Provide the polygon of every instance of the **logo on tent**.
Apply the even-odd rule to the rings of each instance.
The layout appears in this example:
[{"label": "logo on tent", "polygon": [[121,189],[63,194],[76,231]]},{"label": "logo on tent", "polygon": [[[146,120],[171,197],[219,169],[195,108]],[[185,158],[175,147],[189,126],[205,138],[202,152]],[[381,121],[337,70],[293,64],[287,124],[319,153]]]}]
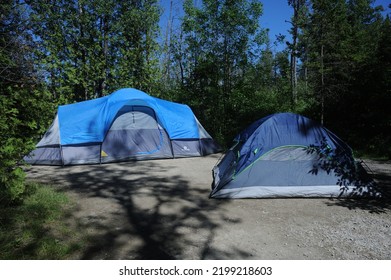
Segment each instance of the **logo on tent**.
[{"label": "logo on tent", "polygon": [[190,150],[187,146],[183,146],[182,151],[190,151]]},{"label": "logo on tent", "polygon": [[106,157],[109,155],[104,151],[102,149],[101,154],[102,157]]}]

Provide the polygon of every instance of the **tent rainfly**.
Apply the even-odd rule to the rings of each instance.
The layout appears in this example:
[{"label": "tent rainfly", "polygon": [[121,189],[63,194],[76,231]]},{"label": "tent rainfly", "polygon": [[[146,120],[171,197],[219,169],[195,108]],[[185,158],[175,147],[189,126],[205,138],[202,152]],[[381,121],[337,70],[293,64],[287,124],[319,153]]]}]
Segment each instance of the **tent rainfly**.
[{"label": "tent rainfly", "polygon": [[259,198],[282,197],[328,197],[343,196],[368,193],[374,184],[360,164],[355,161],[350,147],[334,134],[316,122],[303,116],[291,113],[279,113],[262,118],[249,126],[234,139],[234,144],[213,169],[213,182],[210,197],[215,198]]},{"label": "tent rainfly", "polygon": [[202,126],[188,106],[156,98],[136,89],[124,88],[104,97],[68,105],[59,106],[54,120],[51,126],[32,152],[24,158],[28,164],[60,165],[88,164],[150,159],[201,156],[217,152],[221,149]]}]

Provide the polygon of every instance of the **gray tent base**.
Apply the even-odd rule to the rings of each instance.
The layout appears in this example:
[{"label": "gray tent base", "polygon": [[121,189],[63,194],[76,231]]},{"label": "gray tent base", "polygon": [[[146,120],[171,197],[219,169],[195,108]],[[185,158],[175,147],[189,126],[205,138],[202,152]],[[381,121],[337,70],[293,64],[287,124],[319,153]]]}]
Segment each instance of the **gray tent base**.
[{"label": "gray tent base", "polygon": [[[317,155],[309,153],[303,147],[283,147],[274,150],[256,161],[250,166],[238,174],[234,174],[234,169],[223,161],[220,165],[215,167],[213,171],[214,177],[214,188],[209,197],[218,198],[267,198],[290,197],[343,197],[350,196],[356,193],[358,189],[356,186],[348,185],[340,185],[341,179],[333,170],[324,170],[320,168],[315,168],[319,163]],[[227,172],[233,174],[224,182],[220,182],[218,178],[224,178]],[[363,192],[368,191],[368,188],[364,186],[358,191]]]},{"label": "gray tent base", "polygon": [[149,150],[145,152],[136,150],[138,148],[130,148],[123,144],[114,145],[112,141],[110,145],[103,144],[75,145],[60,146],[40,147],[36,149],[23,159],[27,164],[45,165],[68,165],[91,164],[107,163],[116,162],[138,160],[159,159],[163,159],[187,157],[195,157],[207,155],[219,148],[215,146],[214,142],[205,139],[170,141],[166,135],[160,147],[153,150]]}]

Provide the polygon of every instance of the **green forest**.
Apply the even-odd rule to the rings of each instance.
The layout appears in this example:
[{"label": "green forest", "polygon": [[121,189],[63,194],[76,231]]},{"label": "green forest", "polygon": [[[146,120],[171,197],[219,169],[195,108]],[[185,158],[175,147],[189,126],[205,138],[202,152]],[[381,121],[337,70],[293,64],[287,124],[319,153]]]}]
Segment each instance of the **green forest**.
[{"label": "green forest", "polygon": [[[189,105],[209,133],[224,147],[228,147],[234,136],[253,121],[276,112],[296,112],[316,120],[338,135],[352,147],[356,154],[386,159],[391,159],[391,28],[390,18],[385,12],[389,7],[376,6],[372,0],[286,0],[292,11],[288,36],[270,37],[268,29],[260,24],[263,13],[263,0],[226,0],[180,1],[168,0],[168,20],[164,29],[158,24],[164,11],[159,0],[2,0],[0,6],[0,201],[15,201],[25,192],[24,174],[20,160],[31,150],[50,124],[59,105],[102,97],[120,88],[131,87],[142,90],[153,96]],[[183,15],[174,20],[172,4],[182,5]]]}]

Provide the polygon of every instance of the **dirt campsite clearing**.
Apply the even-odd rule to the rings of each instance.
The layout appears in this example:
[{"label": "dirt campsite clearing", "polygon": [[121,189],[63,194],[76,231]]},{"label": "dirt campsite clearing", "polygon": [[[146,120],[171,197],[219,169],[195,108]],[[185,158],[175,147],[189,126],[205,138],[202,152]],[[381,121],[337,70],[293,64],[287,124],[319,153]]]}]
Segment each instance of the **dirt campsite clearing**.
[{"label": "dirt campsite clearing", "polygon": [[[86,238],[85,248],[72,257],[76,259],[274,259],[351,259],[391,259],[391,202],[387,200],[380,201],[341,199],[239,199],[224,200],[208,199],[212,178],[211,171],[221,155],[215,154],[206,157],[141,161],[96,165],[87,165],[63,167],[57,166],[32,166],[26,169],[29,180],[47,183],[69,195],[74,203],[72,210],[66,219],[71,231],[82,233]],[[375,178],[383,188],[391,189],[391,162],[368,161],[364,162],[373,170]]]}]

